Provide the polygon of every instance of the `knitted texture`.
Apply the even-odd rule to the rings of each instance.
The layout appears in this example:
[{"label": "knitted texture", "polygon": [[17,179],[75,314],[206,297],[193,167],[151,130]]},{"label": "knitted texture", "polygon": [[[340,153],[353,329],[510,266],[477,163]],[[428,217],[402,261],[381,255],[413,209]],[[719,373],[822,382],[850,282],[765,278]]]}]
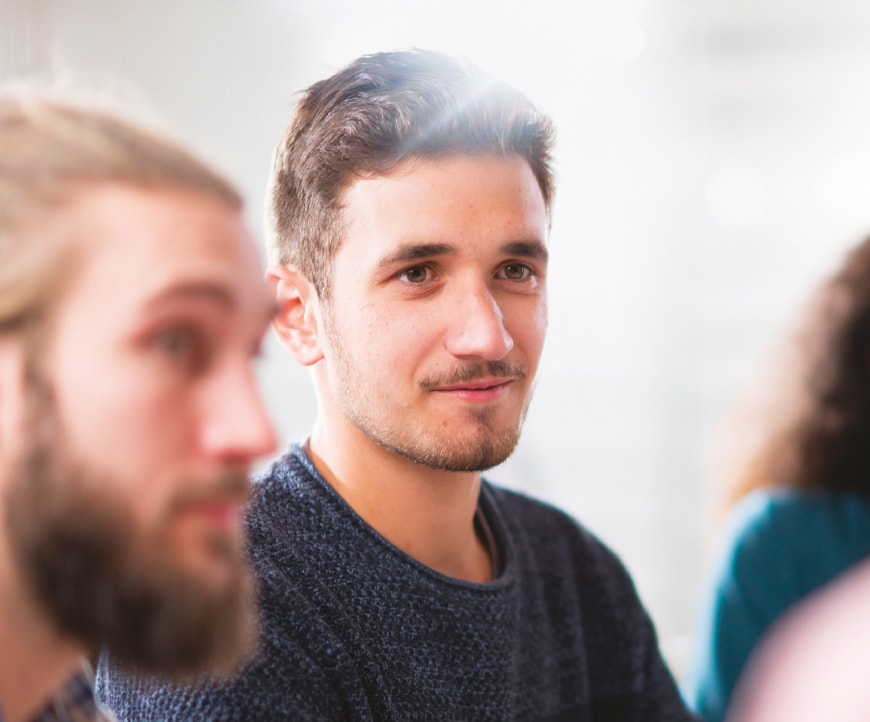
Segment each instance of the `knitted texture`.
[{"label": "knitted texture", "polygon": [[479,504],[502,551],[503,573],[492,583],[476,584],[447,577],[420,564],[393,546],[364,522],[319,475],[300,447],[294,446],[256,481],[247,519],[252,563],[259,581],[262,642],[260,651],[230,682],[177,685],[141,678],[118,669],[105,654],[98,672],[98,695],[122,720],[354,720],[474,720],[671,721],[691,719],[660,656],[654,630],[621,563],[601,543],[562,512],[524,496],[483,483]]}]

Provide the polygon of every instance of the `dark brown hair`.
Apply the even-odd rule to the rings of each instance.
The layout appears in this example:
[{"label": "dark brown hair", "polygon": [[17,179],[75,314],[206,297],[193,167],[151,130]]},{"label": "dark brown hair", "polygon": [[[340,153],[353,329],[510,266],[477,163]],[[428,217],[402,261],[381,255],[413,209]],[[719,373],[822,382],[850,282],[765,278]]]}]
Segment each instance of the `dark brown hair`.
[{"label": "dark brown hair", "polygon": [[753,453],[736,478],[729,499],[734,501],[757,488],[777,486],[793,488],[870,493],[870,237],[850,250],[840,267],[821,287],[813,298],[792,340],[791,362],[776,369],[776,404],[766,409],[766,416],[757,420],[762,433]]},{"label": "dark brown hair", "polygon": [[313,284],[322,298],[330,296],[330,265],[340,243],[342,195],[353,178],[387,174],[406,158],[472,154],[518,155],[527,160],[539,184],[547,209],[551,208],[554,181],[550,165],[554,131],[550,119],[537,110],[521,92],[491,78],[470,63],[435,51],[413,50],[368,54],[304,91],[292,121],[278,145],[274,157],[267,212],[271,232],[270,259],[273,263],[294,264]]}]

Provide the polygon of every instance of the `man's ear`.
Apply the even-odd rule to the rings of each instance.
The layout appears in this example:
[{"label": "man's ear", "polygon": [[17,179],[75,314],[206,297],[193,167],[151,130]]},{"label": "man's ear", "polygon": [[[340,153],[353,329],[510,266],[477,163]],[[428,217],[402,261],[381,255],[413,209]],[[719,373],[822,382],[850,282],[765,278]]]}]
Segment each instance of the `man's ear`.
[{"label": "man's ear", "polygon": [[273,291],[279,309],[272,322],[272,326],[281,341],[299,363],[305,366],[311,366],[322,359],[321,336],[322,328],[319,310],[319,300],[316,290],[308,279],[292,266],[274,265],[267,270],[266,279]]}]

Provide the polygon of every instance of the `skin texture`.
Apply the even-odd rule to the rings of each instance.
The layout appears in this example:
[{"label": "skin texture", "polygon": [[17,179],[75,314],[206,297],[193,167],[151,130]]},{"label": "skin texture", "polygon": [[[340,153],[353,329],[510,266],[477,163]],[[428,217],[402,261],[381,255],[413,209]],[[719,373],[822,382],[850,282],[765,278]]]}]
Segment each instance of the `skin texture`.
[{"label": "skin texture", "polygon": [[333,263],[333,292],[326,304],[320,300],[309,282],[292,268],[274,267],[269,272],[282,308],[274,327],[298,361],[312,367],[321,407],[309,445],[312,458],[325,477],[367,522],[408,553],[444,573],[482,581],[491,575],[488,558],[474,534],[472,522],[482,470],[502,462],[514,450],[531,396],[546,329],[547,212],[540,189],[526,160],[485,155],[411,159],[386,176],[357,179],[344,194],[345,235]]},{"label": "skin texture", "polygon": [[[275,308],[262,281],[258,255],[238,211],[210,197],[190,192],[139,189],[114,185],[87,186],[64,212],[62,227],[74,230],[81,245],[80,256],[36,360],[15,337],[0,340],[0,699],[8,722],[31,715],[76,666],[77,657],[96,644],[141,651],[146,641],[110,637],[126,629],[149,628],[139,620],[95,630],[86,618],[94,597],[107,602],[101,616],[110,619],[124,607],[112,601],[123,568],[148,570],[126,581],[134,598],[141,582],[149,595],[156,591],[163,621],[195,597],[219,602],[246,579],[239,515],[247,494],[246,476],[253,460],[273,452],[275,436],[256,389],[252,360]],[[66,558],[99,541],[110,563],[99,571],[107,577],[77,579]],[[62,609],[42,597],[53,584],[79,590]],[[232,620],[241,629],[250,623],[246,598]],[[162,573],[183,583],[178,585],[159,584]],[[37,492],[42,504],[22,503]],[[153,571],[156,589],[146,590]]]}]

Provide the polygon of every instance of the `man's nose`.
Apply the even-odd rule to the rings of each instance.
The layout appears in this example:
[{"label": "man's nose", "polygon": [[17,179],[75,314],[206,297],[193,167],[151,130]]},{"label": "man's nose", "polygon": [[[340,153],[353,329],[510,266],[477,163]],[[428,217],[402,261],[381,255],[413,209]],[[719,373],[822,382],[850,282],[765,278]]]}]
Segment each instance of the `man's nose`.
[{"label": "man's nose", "polygon": [[453,316],[449,321],[449,330],[446,340],[446,345],[451,354],[459,358],[475,358],[491,361],[504,358],[513,347],[514,343],[505,326],[501,307],[489,288],[483,283],[464,289],[458,297]]},{"label": "man's nose", "polygon": [[277,447],[277,437],[259,391],[253,368],[250,364],[241,362],[226,370],[209,390],[210,395],[203,412],[201,443],[206,452],[223,460],[240,462],[248,464],[260,457],[273,453]]}]

